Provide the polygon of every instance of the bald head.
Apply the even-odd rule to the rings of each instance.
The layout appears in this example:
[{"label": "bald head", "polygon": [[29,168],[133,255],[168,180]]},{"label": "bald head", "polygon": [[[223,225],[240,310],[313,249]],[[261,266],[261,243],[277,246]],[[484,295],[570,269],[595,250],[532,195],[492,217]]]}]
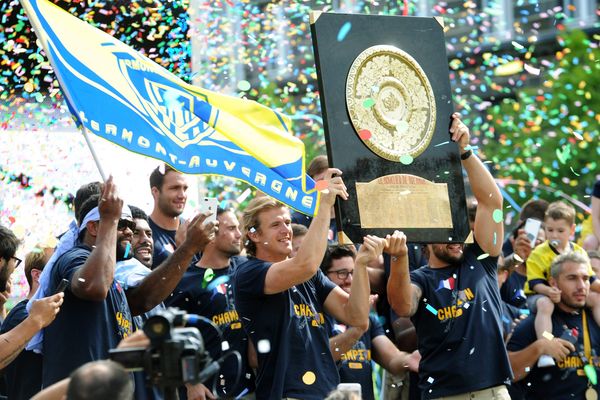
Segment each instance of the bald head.
[{"label": "bald head", "polygon": [[133,397],[134,387],[133,382],[125,369],[120,364],[107,360],[87,363],[80,367],[71,374],[71,379],[67,391],[67,400],[102,400],[106,399],[117,400],[131,400]]}]

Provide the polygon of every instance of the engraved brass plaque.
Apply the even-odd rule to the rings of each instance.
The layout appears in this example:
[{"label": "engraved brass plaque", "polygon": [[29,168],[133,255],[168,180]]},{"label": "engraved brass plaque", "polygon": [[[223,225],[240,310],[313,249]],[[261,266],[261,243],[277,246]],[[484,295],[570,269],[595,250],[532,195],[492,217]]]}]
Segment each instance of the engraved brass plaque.
[{"label": "engraved brass plaque", "polygon": [[355,59],[350,69],[346,82],[346,101],[351,122],[356,132],[368,148],[381,157],[391,161],[400,161],[403,156],[417,157],[427,148],[435,131],[436,113],[436,105],[433,90],[427,77],[420,65],[407,53],[396,47],[388,45],[377,45],[366,49]]},{"label": "engraved brass plaque", "polygon": [[[356,182],[357,197],[361,227],[366,228],[448,228],[453,227],[447,183],[435,183],[414,175],[404,174],[385,175],[367,183]],[[383,212],[381,205],[389,205]]]}]

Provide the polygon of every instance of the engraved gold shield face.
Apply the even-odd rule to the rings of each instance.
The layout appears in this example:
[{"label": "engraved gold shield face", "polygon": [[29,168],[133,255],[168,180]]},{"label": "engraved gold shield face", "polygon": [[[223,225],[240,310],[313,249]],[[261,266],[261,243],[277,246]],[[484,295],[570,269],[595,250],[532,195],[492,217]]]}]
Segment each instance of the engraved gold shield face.
[{"label": "engraved gold shield face", "polygon": [[350,68],[346,84],[346,100],[350,119],[356,132],[364,143],[377,155],[391,161],[399,161],[404,156],[417,157],[428,147],[435,129],[436,113],[435,99],[432,88],[422,68],[409,54],[393,46],[379,45],[368,48],[357,57]]}]

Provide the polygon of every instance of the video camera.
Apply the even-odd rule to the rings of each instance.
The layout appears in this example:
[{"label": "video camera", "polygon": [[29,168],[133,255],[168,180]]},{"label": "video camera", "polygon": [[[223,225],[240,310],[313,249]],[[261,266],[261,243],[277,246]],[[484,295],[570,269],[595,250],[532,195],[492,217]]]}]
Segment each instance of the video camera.
[{"label": "video camera", "polygon": [[150,340],[150,346],[146,348],[135,348],[115,349],[109,350],[109,359],[122,364],[128,371],[145,371],[147,385],[159,386],[165,393],[166,398],[175,393],[176,388],[182,386],[187,383],[194,384],[203,382],[219,372],[220,364],[225,356],[216,361],[212,360],[205,348],[204,341],[198,329],[194,327],[182,327],[186,322],[193,323],[203,320],[213,326],[221,336],[220,330],[213,324],[205,318],[195,315],[186,313],[175,308],[168,308],[151,317],[144,323],[143,330]]}]

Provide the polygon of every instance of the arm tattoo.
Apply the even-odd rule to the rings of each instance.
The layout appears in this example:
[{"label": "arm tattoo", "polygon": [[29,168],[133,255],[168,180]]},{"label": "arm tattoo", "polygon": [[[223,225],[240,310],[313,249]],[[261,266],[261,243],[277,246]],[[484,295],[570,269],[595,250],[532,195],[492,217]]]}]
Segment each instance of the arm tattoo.
[{"label": "arm tattoo", "polygon": [[413,284],[412,286],[411,284],[411,301],[410,316],[412,316],[416,313],[422,294],[422,290],[417,286]]}]

